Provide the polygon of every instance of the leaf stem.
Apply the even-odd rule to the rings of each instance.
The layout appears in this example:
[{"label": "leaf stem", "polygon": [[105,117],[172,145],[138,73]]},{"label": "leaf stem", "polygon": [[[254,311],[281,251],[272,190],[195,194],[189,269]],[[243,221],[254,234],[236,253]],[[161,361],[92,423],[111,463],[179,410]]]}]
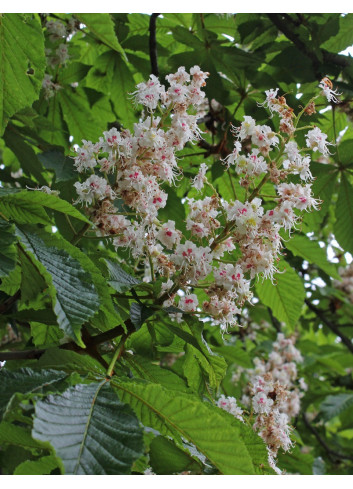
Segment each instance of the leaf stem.
[{"label": "leaf stem", "polygon": [[87,231],[91,226],[91,223],[86,223],[78,233],[72,238],[71,243],[71,244],[76,245],[82,238]]},{"label": "leaf stem", "polygon": [[126,340],[128,336],[126,333],[125,335],[123,335],[118,345],[111,361],[107,370],[106,375],[109,378],[113,375],[116,362],[117,362],[123,353]]}]

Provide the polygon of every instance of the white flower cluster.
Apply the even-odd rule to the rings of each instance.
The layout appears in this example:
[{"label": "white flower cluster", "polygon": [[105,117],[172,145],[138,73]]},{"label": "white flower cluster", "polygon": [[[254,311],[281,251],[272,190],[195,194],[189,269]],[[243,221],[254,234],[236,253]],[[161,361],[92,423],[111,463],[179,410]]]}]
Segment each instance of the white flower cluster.
[{"label": "white flower cluster", "polygon": [[44,98],[47,100],[52,97],[53,97],[56,92],[62,88],[63,87],[59,84],[52,81],[53,76],[46,73],[42,82],[42,87],[44,91]]},{"label": "white flower cluster", "polygon": [[[266,363],[259,358],[254,358],[255,369],[245,371],[249,380],[249,384],[242,399],[242,403],[252,408],[257,415],[253,427],[259,434],[265,442],[269,450],[269,455],[273,464],[279,448],[288,451],[292,445],[290,437],[291,428],[289,423],[291,419],[299,414],[300,408],[300,399],[307,387],[303,378],[297,380],[297,364],[303,361],[300,351],[294,346],[295,338],[286,338],[282,333],[278,333],[276,341],[272,344],[273,348]],[[234,382],[239,380],[239,371],[234,377]]]},{"label": "white flower cluster", "polygon": [[[62,22],[59,20],[56,21],[52,20],[46,22],[46,27],[50,44],[45,50],[48,68],[49,66],[52,70],[58,66],[64,66],[70,58],[68,47],[69,36],[74,34],[75,30],[75,21],[72,17],[67,23]],[[44,90],[44,95],[45,99],[49,99],[55,95],[56,91],[62,88],[59,83],[53,80],[53,76],[46,72],[42,83],[42,87]]]},{"label": "white flower cluster", "polygon": [[[164,187],[173,183],[182,174],[177,162],[176,152],[201,138],[195,113],[204,100],[202,88],[208,75],[195,66],[188,72],[181,66],[177,72],[166,77],[170,88],[165,88],[155,76],[138,85],[133,95],[137,103],[143,104],[146,109],[145,117],[134,125],[133,131],[113,128],[105,132],[97,143],[84,140],[82,146],[76,150],[75,167],[79,173],[92,172],[86,181],[76,183],[77,201],[85,205],[99,235],[112,237],[114,247],[128,249],[133,259],[147,262],[145,281],[154,280],[157,274],[163,281],[161,296],[165,305],[175,304],[186,312],[194,314],[203,313],[211,316],[214,324],[220,325],[222,331],[235,324],[244,302],[252,298],[251,280],[260,276],[273,279],[281,248],[280,229],[292,232],[300,218],[299,212],[318,208],[319,201],[312,197],[311,188],[310,156],[302,154],[294,139],[294,129],[285,138],[265,125],[257,125],[254,119],[248,115],[237,130],[233,153],[225,159],[230,175],[233,170],[242,177],[240,183],[246,190],[246,200],[226,201],[207,180],[208,165],[202,163],[192,185],[201,194],[199,198],[186,198],[187,214],[184,233],[176,226],[175,220],[159,221],[158,211],[166,206],[168,195]],[[265,103],[272,112],[278,112],[282,118],[297,122],[293,112],[282,97],[276,98],[277,91],[269,90]],[[326,138],[316,127],[307,133],[307,146],[327,155]],[[266,181],[273,184],[275,207],[265,210],[260,191]],[[195,285],[204,289],[209,298],[200,303],[194,290]],[[299,175],[303,183],[286,183],[288,175]],[[252,149],[246,155],[242,155],[242,146]],[[205,187],[212,190],[212,196],[205,195]],[[176,292],[181,289],[184,293],[182,299]],[[232,256],[236,248],[237,260]],[[118,198],[119,206],[114,205]]]}]

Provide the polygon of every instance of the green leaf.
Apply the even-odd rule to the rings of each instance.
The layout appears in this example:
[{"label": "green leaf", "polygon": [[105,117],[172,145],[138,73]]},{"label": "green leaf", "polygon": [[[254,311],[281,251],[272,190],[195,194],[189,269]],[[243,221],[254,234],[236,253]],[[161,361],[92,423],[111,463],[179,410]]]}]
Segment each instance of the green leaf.
[{"label": "green leaf", "polygon": [[131,355],[126,353],[124,356],[124,360],[128,362],[129,366],[137,377],[144,379],[156,384],[159,384],[170,389],[181,391],[187,391],[186,385],[183,379],[171,371],[154,364],[140,355]]},{"label": "green leaf", "polygon": [[229,475],[244,474],[250,475],[255,473],[254,466],[244,443],[237,428],[222,417],[218,408],[206,404],[194,396],[184,394],[174,391],[170,391],[158,385],[150,384],[114,381],[114,385],[119,392],[122,400],[129,403],[140,419],[143,424],[157,430],[164,436],[170,436],[180,443],[182,438],[189,441],[218,469],[220,473]]},{"label": "green leaf", "polygon": [[201,472],[200,463],[193,458],[190,454],[180,449],[171,441],[161,436],[158,436],[151,441],[149,456],[150,454],[150,463],[154,472],[159,475],[164,475],[179,474],[184,471],[189,471],[199,473]]},{"label": "green leaf", "polygon": [[334,417],[339,415],[345,411],[353,405],[353,393],[349,393],[343,394],[344,393],[336,395],[331,395],[325,398],[325,400],[321,403],[320,407],[320,411],[322,412],[324,420],[329,420]]},{"label": "green leaf", "polygon": [[131,72],[128,66],[122,58],[114,51],[110,50],[105,52],[97,58],[96,62],[87,75],[86,82],[87,86],[99,91],[109,96],[113,104],[120,121],[124,126],[128,125],[132,126],[132,124],[135,120],[134,115],[134,109],[132,99],[130,95],[135,89],[135,83]]},{"label": "green leaf", "polygon": [[120,53],[125,56],[124,50],[119,43],[114,31],[114,24],[111,17],[109,13],[80,13],[75,15],[89,30],[90,34],[94,36],[101,41],[106,45],[112,49]]},{"label": "green leaf", "polygon": [[37,402],[35,410],[33,437],[40,440],[50,442],[63,463],[66,474],[111,475],[128,474],[134,461],[142,454],[143,445],[142,438],[142,431],[135,416],[128,405],[121,403],[107,382],[88,384],[80,384],[67,390],[60,396],[49,396],[46,400]]},{"label": "green leaf", "polygon": [[131,321],[137,330],[141,327],[148,318],[153,315],[155,311],[154,310],[143,305],[135,302],[131,304],[130,309],[130,317]]},{"label": "green leaf", "polygon": [[195,348],[189,344],[185,344],[185,352],[184,359],[182,367],[184,376],[186,377],[188,385],[192,391],[201,395],[205,392],[207,386],[205,384],[205,378],[199,357],[195,353]]},{"label": "green leaf", "polygon": [[352,232],[353,224],[353,187],[348,180],[346,176],[342,172],[341,176],[341,180],[338,192],[338,199],[336,207],[336,221],[334,225],[334,233],[337,240],[344,250],[353,253],[353,236]]},{"label": "green leaf", "polygon": [[278,454],[278,466],[283,470],[289,473],[297,474],[298,472],[302,475],[312,475],[313,473],[312,469],[314,461],[314,456],[310,453],[302,453],[298,445],[297,445],[289,452],[285,453],[280,450]]},{"label": "green leaf", "polygon": [[33,439],[29,430],[23,427],[12,424],[5,421],[0,422],[0,444],[10,444],[18,446],[25,448],[34,449],[43,448],[43,444]]},{"label": "green leaf", "polygon": [[249,369],[253,368],[253,365],[251,357],[247,351],[241,346],[240,342],[236,341],[238,342],[234,345],[230,345],[232,346],[225,345],[218,347],[213,347],[213,350],[224,357],[228,364],[234,364]]},{"label": "green leaf", "polygon": [[7,276],[15,268],[16,264],[16,255],[17,257],[16,248],[14,244],[16,241],[16,237],[14,233],[14,226],[0,218],[0,277],[2,278]]},{"label": "green leaf", "polygon": [[70,256],[68,252],[46,245],[41,238],[27,231],[18,228],[18,235],[27,252],[31,254],[36,260],[36,264],[49,287],[48,291],[53,301],[53,305],[59,326],[63,330],[66,335],[70,337],[83,346],[80,334],[81,326],[93,316],[97,311],[100,305],[99,297],[93,284],[91,275],[83,269],[78,261]]},{"label": "green leaf", "polygon": [[74,137],[74,142],[80,145],[83,139],[94,141],[97,141],[101,134],[106,128],[106,123],[95,119],[91,110],[88,99],[83,89],[67,87],[57,93],[57,99],[59,102],[63,114],[63,118],[67,125],[70,133]]},{"label": "green leaf", "polygon": [[45,185],[46,182],[41,173],[43,170],[37,155],[32,148],[33,147],[26,143],[25,136],[19,133],[19,127],[9,124],[7,127],[3,137],[6,145],[14,154],[20,163],[21,167],[28,176],[33,176],[38,181],[40,185]]},{"label": "green leaf", "polygon": [[45,352],[39,359],[33,367],[36,369],[58,369],[69,372],[76,372],[83,375],[89,374],[100,375],[105,374],[105,372],[100,363],[89,355],[82,355],[75,352],[56,348],[48,348]]},{"label": "green leaf", "polygon": [[73,159],[65,156],[64,153],[57,150],[52,150],[36,155],[45,168],[50,169],[55,171],[56,182],[65,181],[77,178],[77,173],[73,165]]},{"label": "green leaf", "polygon": [[65,68],[61,68],[58,73],[58,80],[60,85],[65,84],[70,84],[78,82],[85,78],[89,70],[89,66],[81,63],[75,62],[70,62]]},{"label": "green leaf", "polygon": [[184,315],[184,322],[177,326],[168,323],[168,329],[181,338],[187,343],[194,347],[197,352],[202,354],[197,356],[197,357],[202,366],[207,373],[209,377],[210,384],[212,388],[217,388],[222,380],[225,374],[227,368],[227,364],[223,358],[212,352],[202,335],[203,323],[200,321],[187,315]]},{"label": "green leaf", "polygon": [[47,247],[54,247],[60,250],[65,251],[73,258],[79,262],[83,270],[89,273],[91,278],[91,281],[99,296],[101,304],[102,304],[98,312],[90,321],[94,327],[101,331],[105,331],[113,327],[122,322],[122,320],[112,301],[111,290],[107,285],[107,281],[101,270],[97,267],[90,257],[84,252],[58,235],[58,233],[52,234],[41,232],[39,234],[37,228],[34,232],[43,240]]},{"label": "green leaf", "polygon": [[17,393],[25,394],[33,392],[41,392],[43,388],[47,387],[67,377],[67,373],[63,372],[51,370],[44,370],[37,372],[28,368],[24,368],[17,371],[9,371],[5,369],[0,369],[0,417],[3,415],[11,398]]},{"label": "green leaf", "polygon": [[46,456],[40,458],[36,460],[28,460],[24,462],[17,466],[14,472],[14,475],[50,475],[53,470],[59,467],[59,460],[54,456],[50,455]]},{"label": "green leaf", "polygon": [[294,327],[301,313],[301,310],[304,303],[305,293],[303,282],[295,271],[286,262],[282,262],[279,268],[282,273],[277,273],[274,278],[275,284],[272,283],[270,279],[265,280],[256,284],[256,291],[262,303],[266,306],[270,307],[274,315],[279,321],[283,321],[289,326]]},{"label": "green leaf", "polygon": [[46,60],[44,50],[44,38],[42,28],[38,17],[34,14],[5,13],[1,15],[0,20],[0,133],[1,136],[7,123],[8,118],[23,108],[31,105],[38,97],[44,75]]},{"label": "green leaf", "polygon": [[321,46],[323,48],[332,52],[337,53],[343,50],[347,47],[352,45],[353,41],[353,14],[346,14],[345,16],[340,18],[339,24],[340,24],[338,32],[336,36],[332,37]]},{"label": "green leaf", "polygon": [[89,223],[89,220],[68,202],[59,198],[58,196],[42,192],[23,190],[23,191],[11,194],[0,195],[0,211],[7,217],[14,220],[20,224],[31,223],[50,224],[49,218],[43,209],[45,207],[60,212],[84,222]]},{"label": "green leaf", "polygon": [[176,224],[176,228],[182,231],[182,232],[186,232],[185,219],[186,219],[185,208],[181,201],[180,197],[178,197],[175,191],[171,188],[167,187],[165,190],[168,195],[168,199],[165,207],[159,210],[159,219],[167,221],[168,220],[174,220]]},{"label": "green leaf", "polygon": [[137,279],[123,270],[118,264],[109,260],[106,260],[110,276],[109,284],[118,292],[124,292],[132,288],[132,287],[141,283],[140,279]]},{"label": "green leaf", "polygon": [[4,292],[8,295],[11,296],[15,294],[17,292],[21,285],[21,269],[20,265],[17,265],[10,273],[8,276],[2,278],[0,288],[0,290]]},{"label": "green leaf", "polygon": [[334,265],[328,261],[326,253],[326,248],[321,248],[317,242],[309,239],[307,236],[297,234],[291,237],[285,244],[286,248],[290,250],[294,255],[302,257],[310,263],[315,264],[330,276],[334,278],[339,279],[340,277]]},{"label": "green leaf", "polygon": [[31,328],[31,333],[34,345],[37,347],[51,345],[59,343],[63,336],[62,331],[53,325],[48,325],[38,322],[31,322],[30,326]]},{"label": "green leaf", "polygon": [[[0,212],[6,217],[20,224],[30,223],[51,224],[50,220],[44,209],[39,204],[33,203],[28,199],[23,200],[15,198],[18,193],[8,194],[5,195],[0,191]],[[23,195],[25,193],[28,191],[23,191]]]}]

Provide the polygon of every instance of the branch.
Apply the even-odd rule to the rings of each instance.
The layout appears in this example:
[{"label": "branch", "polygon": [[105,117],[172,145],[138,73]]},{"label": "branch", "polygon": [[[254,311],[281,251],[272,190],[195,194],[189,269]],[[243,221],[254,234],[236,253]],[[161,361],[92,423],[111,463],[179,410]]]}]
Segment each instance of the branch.
[{"label": "branch", "polygon": [[323,76],[321,72],[320,74],[319,67],[321,64],[317,56],[313,50],[299,38],[299,36],[289,28],[289,22],[281,18],[280,14],[267,14],[272,23],[297,47],[300,51],[312,61],[313,67],[315,72],[315,76],[320,80]]},{"label": "branch", "polygon": [[307,418],[306,414],[304,412],[303,415],[303,419],[305,424],[309,430],[313,433],[317,440],[320,444],[326,451],[328,454],[330,458],[335,457],[339,459],[345,459],[353,461],[353,457],[351,456],[345,455],[335,451],[331,449],[324,439],[322,438],[317,429],[313,426],[311,424]]},{"label": "branch", "polygon": [[156,29],[156,21],[157,17],[161,14],[157,13],[153,13],[150,17],[149,30],[150,35],[149,40],[149,50],[151,65],[151,73],[156,76],[158,77],[159,73],[157,55]]},{"label": "branch", "polygon": [[[69,350],[81,354],[88,354],[97,359],[105,368],[109,367],[99,354],[96,347],[100,344],[126,334],[129,336],[136,330],[130,319],[125,320],[126,332],[123,326],[119,325],[112,329],[94,336],[90,336],[87,331],[83,330],[83,338],[86,348],[83,348],[79,346],[73,341],[60,345],[59,349]],[[0,352],[0,361],[5,361],[24,359],[38,359],[48,350],[44,349],[31,349],[33,350],[28,350],[5,352]]]},{"label": "branch", "polygon": [[45,353],[46,349],[34,349],[32,350],[13,351],[9,352],[0,352],[0,361],[16,360],[25,359],[39,359],[41,355]]},{"label": "branch", "polygon": [[[330,52],[320,48],[320,52],[322,55],[323,63],[321,63],[314,50],[311,49],[309,45],[303,42],[295,32],[291,30],[290,25],[285,19],[289,20],[287,14],[267,14],[272,23],[305,55],[311,59],[315,73],[318,79],[321,79],[324,74],[319,71],[319,67],[323,64],[335,64],[342,68],[345,68],[349,66],[353,66],[353,61],[351,57]],[[290,18],[292,22],[294,22],[292,18]]]},{"label": "branch", "polygon": [[319,309],[315,306],[307,299],[304,300],[307,305],[321,320],[330,330],[336,334],[350,351],[352,354],[353,352],[353,344],[351,340],[341,332],[336,324],[329,320],[323,312],[323,311]]}]

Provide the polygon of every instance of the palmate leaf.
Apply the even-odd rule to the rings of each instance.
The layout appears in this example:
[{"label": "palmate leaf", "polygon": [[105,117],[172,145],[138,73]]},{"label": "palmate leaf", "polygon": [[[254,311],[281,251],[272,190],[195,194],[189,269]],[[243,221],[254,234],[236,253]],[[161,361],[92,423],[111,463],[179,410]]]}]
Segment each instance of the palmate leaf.
[{"label": "palmate leaf", "polygon": [[32,104],[38,97],[44,75],[46,64],[44,49],[44,38],[42,28],[38,17],[34,14],[5,13],[0,18],[0,135],[2,135],[8,119],[16,112]]},{"label": "palmate leaf", "polygon": [[272,283],[270,279],[265,280],[256,284],[256,291],[263,304],[271,308],[274,315],[279,321],[283,321],[289,326],[294,327],[300,315],[302,307],[304,303],[305,291],[302,281],[295,271],[286,263],[282,262],[279,267],[281,273],[277,273],[274,277],[276,283]]},{"label": "palmate leaf", "polygon": [[[143,424],[157,430],[164,436],[171,436],[182,447],[182,438],[192,443],[200,453],[204,455],[218,470],[222,474],[234,475],[239,474],[255,474],[257,470],[242,438],[240,429],[252,431],[250,427],[239,426],[243,424],[238,420],[239,429],[236,425],[237,419],[231,422],[223,416],[219,408],[204,403],[197,397],[166,389],[158,384],[117,381],[113,380],[113,384],[117,390],[122,401],[129,403]],[[260,462],[256,459],[256,464],[266,464],[266,457]],[[259,443],[263,443],[259,437]]]},{"label": "palmate leaf", "polygon": [[53,301],[53,306],[57,319],[59,327],[63,330],[65,334],[73,339],[82,346],[84,346],[81,339],[80,332],[82,324],[89,320],[97,311],[100,305],[99,297],[93,284],[91,275],[81,267],[80,263],[67,252],[51,246],[47,246],[41,238],[31,233],[24,229],[17,228],[17,233],[25,250],[35,261],[37,267],[49,286],[48,291]]},{"label": "palmate leaf", "polygon": [[130,407],[122,403],[106,381],[98,383],[88,384],[80,384],[65,391],[62,396],[48,396],[47,400],[36,402],[34,425],[32,434],[34,438],[43,441],[49,441],[62,461],[67,474],[105,475],[128,474],[134,461],[142,454],[143,444],[142,431],[135,416]]},{"label": "palmate leaf", "polygon": [[5,369],[0,369],[0,417],[3,415],[12,397],[17,393],[25,394],[33,392],[41,393],[43,389],[50,388],[51,385],[54,390],[51,392],[55,392],[55,387],[55,383],[62,380],[67,377],[67,373],[59,371],[49,370],[44,370],[37,372],[28,368],[24,368],[17,371],[9,371]]}]

